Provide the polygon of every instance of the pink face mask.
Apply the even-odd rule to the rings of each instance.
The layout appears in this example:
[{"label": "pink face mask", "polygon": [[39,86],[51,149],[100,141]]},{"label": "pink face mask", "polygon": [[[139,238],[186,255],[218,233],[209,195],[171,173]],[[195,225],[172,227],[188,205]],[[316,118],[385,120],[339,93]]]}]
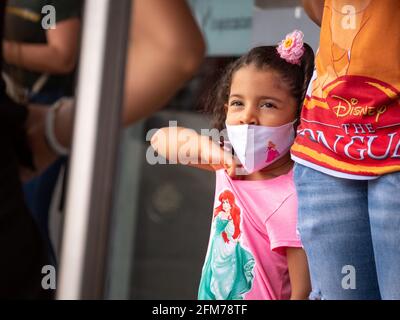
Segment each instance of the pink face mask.
[{"label": "pink face mask", "polygon": [[226,124],[227,132],[229,140],[239,160],[248,174],[256,172],[270,165],[278,160],[285,155],[290,149],[294,141],[295,136],[294,125],[296,121],[277,127],[273,127],[253,125],[233,125],[233,126]]}]

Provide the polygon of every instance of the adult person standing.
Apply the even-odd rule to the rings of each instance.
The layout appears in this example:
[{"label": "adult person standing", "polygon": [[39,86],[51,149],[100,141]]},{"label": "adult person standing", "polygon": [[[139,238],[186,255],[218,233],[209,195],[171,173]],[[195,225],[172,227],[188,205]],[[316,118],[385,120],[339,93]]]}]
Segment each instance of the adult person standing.
[{"label": "adult person standing", "polygon": [[[38,103],[43,104],[52,104],[62,97],[74,95],[75,68],[77,64],[80,36],[82,0],[7,0],[3,48],[4,55],[3,76],[7,84],[7,92],[11,99],[20,104]],[[56,264],[56,258],[51,243],[48,230],[49,210],[54,189],[60,172],[66,162],[66,158],[61,157],[40,176],[35,178],[24,185],[24,192],[28,206],[40,228],[43,237],[48,245],[53,264]],[[42,23],[48,21],[48,26]],[[44,11],[49,16],[44,16]]]},{"label": "adult person standing", "polygon": [[[26,138],[25,122],[28,116],[27,108],[14,102],[6,95],[4,82],[0,78],[0,148],[1,152],[0,163],[0,252],[1,256],[0,265],[0,299],[42,299],[52,297],[52,292],[43,290],[41,283],[43,275],[41,272],[43,267],[48,264],[47,251],[36,225],[25,203],[19,177],[19,167],[33,168],[32,156]],[[0,41],[2,38],[6,1],[0,1]],[[0,64],[3,59],[1,51],[0,52]]]},{"label": "adult person standing", "polygon": [[320,299],[400,299],[400,199],[397,195],[400,190],[400,96],[400,2],[396,0],[303,0],[304,5],[311,18],[321,26],[320,46],[316,59],[316,70],[304,104],[296,142],[292,149],[292,155],[297,164],[295,170],[295,179],[299,202],[298,227],[309,261],[313,291],[311,298]]}]

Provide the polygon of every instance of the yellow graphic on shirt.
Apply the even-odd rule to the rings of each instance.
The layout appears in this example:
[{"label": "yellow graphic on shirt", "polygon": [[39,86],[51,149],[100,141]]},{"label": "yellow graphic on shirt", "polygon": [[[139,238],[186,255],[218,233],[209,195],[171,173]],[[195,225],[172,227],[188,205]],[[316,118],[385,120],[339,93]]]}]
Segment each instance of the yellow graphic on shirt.
[{"label": "yellow graphic on shirt", "polygon": [[310,148],[295,143],[292,147],[292,151],[301,153],[316,159],[322,163],[340,169],[354,173],[354,174],[359,173],[372,173],[378,175],[386,174],[387,173],[400,171],[400,165],[396,165],[381,167],[363,166],[358,164],[356,165],[352,164],[342,161],[338,160],[323,153],[318,152]]},{"label": "yellow graphic on shirt", "polygon": [[370,176],[400,171],[400,23],[400,0],[325,0],[325,5],[321,29],[320,48],[316,57],[316,67],[307,95],[302,113],[302,122],[298,129],[296,143],[292,149],[295,157],[318,166],[323,170],[327,169],[343,173]]},{"label": "yellow graphic on shirt", "polygon": [[[355,1],[341,0],[326,0],[325,5],[322,29],[326,32],[321,33],[320,46],[316,61],[316,70],[319,76],[312,82],[312,96],[325,99],[331,88],[326,88],[327,84],[332,83],[339,77],[349,75],[356,75],[374,78],[400,88],[400,76],[392,72],[382,72],[382,66],[379,62],[384,58],[384,65],[389,65],[392,70],[400,70],[400,60],[398,56],[398,50],[385,50],[383,57],[381,49],[388,47],[388,42],[400,48],[400,44],[393,43],[393,31],[376,28],[371,28],[371,25],[381,25],[382,11],[386,12],[388,7],[397,1],[389,0],[383,6],[382,1],[362,0]],[[308,108],[322,107],[326,108],[325,104],[319,103],[315,104],[309,103]],[[393,17],[387,16],[387,19],[399,19],[396,8],[393,8]],[[372,49],[365,52],[366,44]],[[372,44],[371,39],[377,39]],[[395,4],[399,6],[400,0]],[[368,26],[368,32],[364,31]]]}]

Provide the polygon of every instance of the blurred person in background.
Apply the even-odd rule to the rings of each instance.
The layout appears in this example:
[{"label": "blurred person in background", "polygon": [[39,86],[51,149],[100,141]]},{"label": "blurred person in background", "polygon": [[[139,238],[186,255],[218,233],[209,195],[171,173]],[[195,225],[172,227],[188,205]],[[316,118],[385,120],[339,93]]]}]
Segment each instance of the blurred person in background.
[{"label": "blurred person in background", "polygon": [[[165,105],[187,81],[191,79],[203,61],[205,53],[205,43],[201,32],[193,16],[190,8],[185,0],[135,0],[132,9],[132,15],[126,72],[125,91],[125,99],[122,120],[123,126],[128,126],[155,113]],[[36,171],[32,174],[38,174],[54,160],[55,154],[45,142],[44,120],[48,112],[47,108],[31,108],[28,123],[30,138],[35,155]],[[58,110],[55,119],[54,134],[60,145],[67,147],[71,146],[74,107],[72,101],[64,101]],[[42,122],[42,126],[32,125]]]},{"label": "blurred person in background", "polygon": [[[57,153],[52,150],[46,141],[45,119],[50,110],[44,106],[17,104],[6,95],[4,81],[0,80],[0,146],[2,153],[0,160],[0,249],[2,256],[0,267],[0,298],[13,298],[34,299],[51,297],[51,293],[42,289],[41,283],[43,275],[41,271],[43,266],[48,264],[47,251],[23,197],[20,176],[21,170],[38,175],[57,159]],[[126,93],[123,120],[124,125],[129,125],[154,113],[167,103],[174,95],[195,73],[203,60],[205,49],[204,40],[185,0],[135,0],[132,12],[132,20],[125,89]],[[57,112],[54,121],[54,135],[60,144],[70,147],[73,122],[73,103],[63,103]],[[3,33],[2,30],[5,11],[5,2],[0,0],[0,37]],[[0,63],[2,63],[2,56],[0,51]]]},{"label": "blurred person in background", "polygon": [[[6,8],[3,47],[4,60],[3,65],[3,77],[7,86],[7,93],[11,99],[20,104],[26,104],[30,103],[51,105],[62,97],[74,95],[74,89],[75,71],[78,59],[81,23],[82,0],[8,0]],[[49,219],[49,212],[53,194],[60,172],[66,162],[66,157],[60,157],[40,176],[28,181],[24,186],[24,192],[28,207],[33,215],[48,246],[52,264],[56,266],[56,259],[50,239],[48,223]],[[45,6],[52,6],[52,10]]]},{"label": "blurred person in background", "polygon": [[[27,108],[12,101],[6,94],[4,82],[0,78],[0,148],[1,152],[0,163],[0,252],[1,256],[0,265],[0,298],[15,299],[40,299],[51,298],[52,292],[43,290],[41,284],[42,276],[42,267],[49,264],[46,247],[42,239],[35,223],[25,203],[19,177],[19,167],[30,169],[34,168],[32,156],[29,148],[25,126],[28,115]],[[0,38],[2,40],[5,9],[6,1],[0,1]],[[0,50],[0,64],[4,60]]]}]

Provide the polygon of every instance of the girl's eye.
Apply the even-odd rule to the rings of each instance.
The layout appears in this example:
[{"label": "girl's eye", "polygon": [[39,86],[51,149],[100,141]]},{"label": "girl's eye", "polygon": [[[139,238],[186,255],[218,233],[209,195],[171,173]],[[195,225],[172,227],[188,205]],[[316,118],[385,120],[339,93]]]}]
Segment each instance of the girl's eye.
[{"label": "girl's eye", "polygon": [[276,106],[271,103],[265,103],[261,105],[261,108],[268,108],[266,109],[276,108]]},{"label": "girl's eye", "polygon": [[230,106],[238,106],[236,107],[240,106],[243,106],[243,103],[240,101],[232,101],[230,104]]}]

